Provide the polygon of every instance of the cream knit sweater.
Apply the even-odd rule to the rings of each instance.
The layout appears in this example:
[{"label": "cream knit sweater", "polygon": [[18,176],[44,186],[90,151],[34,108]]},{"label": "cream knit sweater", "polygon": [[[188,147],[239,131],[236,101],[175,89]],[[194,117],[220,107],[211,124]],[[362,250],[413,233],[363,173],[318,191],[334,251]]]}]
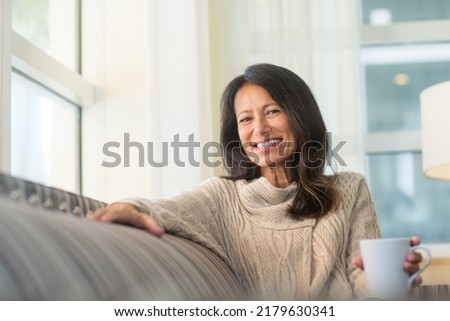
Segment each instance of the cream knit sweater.
[{"label": "cream knit sweater", "polygon": [[287,188],[275,188],[263,177],[250,181],[241,180],[236,182],[216,177],[212,178],[173,198],[160,200],[132,199],[125,200],[155,218],[168,233],[179,235],[200,243],[209,248],[217,254],[226,262],[249,292],[249,298],[267,300],[349,300],[363,297],[367,294],[363,272],[351,263],[352,258],[359,254],[359,239],[380,237],[380,231],[373,202],[365,179],[362,175],[348,172],[338,174],[337,186],[341,193],[343,200],[339,209],[318,220],[314,219],[295,220],[287,216],[287,207],[292,202],[296,188],[295,183]]}]

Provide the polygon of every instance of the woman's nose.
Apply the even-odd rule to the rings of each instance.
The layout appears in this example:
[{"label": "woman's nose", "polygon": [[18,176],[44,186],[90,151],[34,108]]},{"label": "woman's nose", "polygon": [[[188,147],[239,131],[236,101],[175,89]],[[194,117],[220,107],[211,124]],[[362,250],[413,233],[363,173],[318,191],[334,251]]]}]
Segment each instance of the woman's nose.
[{"label": "woman's nose", "polygon": [[257,136],[264,136],[270,133],[270,127],[267,121],[264,117],[259,117],[255,119],[254,126],[254,134]]}]

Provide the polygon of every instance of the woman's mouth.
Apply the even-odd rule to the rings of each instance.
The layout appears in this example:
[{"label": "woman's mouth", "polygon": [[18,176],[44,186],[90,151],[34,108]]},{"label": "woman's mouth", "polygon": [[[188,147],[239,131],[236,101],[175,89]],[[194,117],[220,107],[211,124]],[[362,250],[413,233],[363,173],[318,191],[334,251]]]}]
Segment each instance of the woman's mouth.
[{"label": "woman's mouth", "polygon": [[275,147],[281,142],[281,139],[273,139],[271,140],[252,144],[253,146],[254,147],[258,149],[263,149]]}]

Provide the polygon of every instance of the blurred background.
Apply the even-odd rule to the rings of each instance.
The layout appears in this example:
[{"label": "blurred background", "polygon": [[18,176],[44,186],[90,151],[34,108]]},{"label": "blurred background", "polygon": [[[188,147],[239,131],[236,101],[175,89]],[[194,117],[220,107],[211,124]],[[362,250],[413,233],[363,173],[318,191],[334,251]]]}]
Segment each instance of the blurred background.
[{"label": "blurred background", "polygon": [[[263,62],[278,64],[294,71],[308,83],[317,98],[335,146],[345,141],[339,153],[345,164],[335,164],[339,171],[356,171],[364,174],[369,182],[385,236],[419,235],[425,243],[450,244],[450,181],[431,180],[423,175],[421,153],[420,92],[431,85],[450,80],[450,1],[446,0],[164,0],[2,0],[2,11],[1,160],[1,169],[15,175],[108,201],[133,196],[156,198],[170,196],[209,177],[223,173],[217,151],[220,95],[225,85],[249,64]],[[180,148],[177,156],[172,149],[174,141],[188,142],[190,137],[198,143],[194,149]],[[118,160],[117,167],[104,165]]]}]

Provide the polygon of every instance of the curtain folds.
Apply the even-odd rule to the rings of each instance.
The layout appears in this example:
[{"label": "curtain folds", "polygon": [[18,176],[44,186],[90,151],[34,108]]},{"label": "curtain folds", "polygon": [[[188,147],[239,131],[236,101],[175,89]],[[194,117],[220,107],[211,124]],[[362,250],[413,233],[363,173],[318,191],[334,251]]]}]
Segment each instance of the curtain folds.
[{"label": "curtain folds", "polygon": [[205,178],[213,175],[213,167],[203,165],[203,150],[212,139],[212,122],[211,83],[208,6],[208,0],[155,0],[150,2],[149,18],[149,106],[151,115],[149,130],[150,142],[154,142],[153,150],[150,154],[155,165],[149,167],[152,182],[150,194],[154,196],[167,196],[172,195],[196,183]]}]

